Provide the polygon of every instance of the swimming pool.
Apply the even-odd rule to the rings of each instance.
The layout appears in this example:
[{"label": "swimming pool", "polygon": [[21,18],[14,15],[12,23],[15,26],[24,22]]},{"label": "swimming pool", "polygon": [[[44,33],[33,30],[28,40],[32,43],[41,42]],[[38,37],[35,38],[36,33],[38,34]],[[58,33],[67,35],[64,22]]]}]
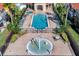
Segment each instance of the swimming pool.
[{"label": "swimming pool", "polygon": [[32,22],[32,27],[33,27],[38,30],[41,30],[46,28],[47,27],[48,27],[47,17],[46,14],[40,13],[39,14],[35,14],[33,17]]}]

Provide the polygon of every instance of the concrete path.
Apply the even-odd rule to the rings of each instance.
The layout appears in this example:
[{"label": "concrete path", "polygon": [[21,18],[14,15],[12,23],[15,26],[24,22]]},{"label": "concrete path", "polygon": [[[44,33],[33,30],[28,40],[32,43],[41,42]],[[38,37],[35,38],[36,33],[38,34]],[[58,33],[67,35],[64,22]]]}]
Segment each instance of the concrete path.
[{"label": "concrete path", "polygon": [[56,41],[54,40],[52,36],[55,34],[49,33],[28,33],[18,38],[15,43],[10,43],[7,49],[8,50],[6,50],[4,55],[30,55],[26,52],[26,48],[27,42],[31,40],[31,39],[40,35],[42,37],[46,38],[51,41],[54,46],[54,50],[53,48],[51,56],[52,55],[74,55],[71,49],[70,48],[68,43],[64,43],[62,39],[60,39]]}]

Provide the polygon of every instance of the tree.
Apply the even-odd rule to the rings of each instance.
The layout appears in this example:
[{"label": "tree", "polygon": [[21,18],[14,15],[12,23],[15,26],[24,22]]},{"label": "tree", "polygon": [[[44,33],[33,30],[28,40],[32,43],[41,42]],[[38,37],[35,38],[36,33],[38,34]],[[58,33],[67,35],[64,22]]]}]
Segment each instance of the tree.
[{"label": "tree", "polygon": [[58,13],[61,18],[61,20],[64,26],[66,27],[67,25],[67,19],[69,8],[66,8],[64,4],[58,3],[60,4],[56,4],[55,10],[56,9]]},{"label": "tree", "polygon": [[11,10],[12,9],[16,6],[15,5],[11,3],[4,3],[3,6],[4,6],[4,10],[7,12],[11,19],[12,24],[13,23],[12,18],[13,16]]},{"label": "tree", "polygon": [[58,33],[63,37],[65,41],[68,41],[68,38],[65,32],[69,24],[68,25],[67,19],[69,8],[66,8],[64,4],[57,4],[55,8],[56,11],[61,19],[62,24],[59,29],[58,27],[56,30],[57,34]]},{"label": "tree", "polygon": [[[16,6],[13,5],[15,4],[4,4],[5,9],[7,13],[11,16],[11,20],[10,25],[9,23],[7,27],[8,29],[8,30],[16,34],[19,33],[20,29],[18,25],[19,25],[19,21],[22,13],[21,12]],[[12,6],[13,6],[13,7],[12,8]],[[6,10],[6,8],[7,8],[7,9]]]}]

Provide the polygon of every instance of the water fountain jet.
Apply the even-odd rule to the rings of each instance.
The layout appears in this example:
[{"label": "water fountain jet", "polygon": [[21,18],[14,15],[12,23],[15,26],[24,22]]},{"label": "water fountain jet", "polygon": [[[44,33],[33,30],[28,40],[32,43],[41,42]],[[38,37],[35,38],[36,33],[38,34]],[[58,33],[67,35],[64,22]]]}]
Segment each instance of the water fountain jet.
[{"label": "water fountain jet", "polygon": [[50,55],[53,48],[53,44],[47,39],[40,37],[35,37],[37,38],[32,38],[32,40],[27,43],[26,48],[27,49],[29,54],[34,55]]}]

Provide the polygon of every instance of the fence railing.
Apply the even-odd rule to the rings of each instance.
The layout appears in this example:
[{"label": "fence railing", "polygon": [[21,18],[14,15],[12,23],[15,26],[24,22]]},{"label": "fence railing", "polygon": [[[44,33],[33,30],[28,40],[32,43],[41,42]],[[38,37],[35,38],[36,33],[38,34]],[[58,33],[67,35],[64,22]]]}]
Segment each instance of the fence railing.
[{"label": "fence railing", "polygon": [[51,28],[47,28],[45,29],[39,30],[32,28],[22,28],[23,33],[24,32],[31,33],[50,33],[55,32],[55,29]]}]

